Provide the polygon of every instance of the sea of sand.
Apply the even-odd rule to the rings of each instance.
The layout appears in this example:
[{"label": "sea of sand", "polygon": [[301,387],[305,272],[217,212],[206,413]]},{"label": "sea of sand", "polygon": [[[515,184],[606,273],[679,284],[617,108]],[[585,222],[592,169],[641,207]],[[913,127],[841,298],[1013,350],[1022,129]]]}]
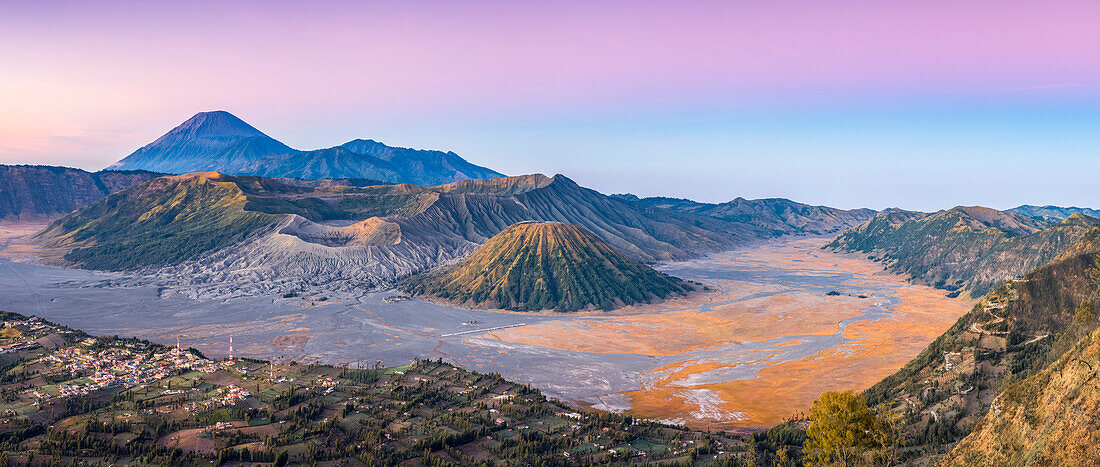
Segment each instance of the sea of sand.
[{"label": "sea of sand", "polygon": [[414,299],[395,301],[393,290],[325,300],[260,296],[214,300],[195,300],[173,291],[171,286],[128,286],[125,274],[76,270],[38,264],[33,250],[18,238],[38,230],[42,225],[0,225],[0,310],[35,315],[95,334],[133,336],[173,345],[177,341],[215,357],[229,354],[229,334],[233,333],[234,355],[355,366],[403,364],[416,358],[441,358],[471,370],[496,373],[540,388],[544,393],[586,407],[616,411],[698,427],[725,428],[767,426],[806,409],[823,390],[864,389],[902,366],[971,307],[971,303],[945,297],[942,291],[910,284],[905,278],[884,272],[881,265],[855,255],[844,255],[821,250],[828,238],[789,237],[692,260],[657,265],[664,272],[705,284],[708,289],[683,298],[610,312],[560,313],[518,313],[461,309]]}]

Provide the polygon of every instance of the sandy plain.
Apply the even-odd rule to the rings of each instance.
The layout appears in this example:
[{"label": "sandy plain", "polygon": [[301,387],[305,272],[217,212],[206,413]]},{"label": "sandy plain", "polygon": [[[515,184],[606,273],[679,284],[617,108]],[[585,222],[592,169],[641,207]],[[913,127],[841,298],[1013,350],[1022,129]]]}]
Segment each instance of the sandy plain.
[{"label": "sandy plain", "polygon": [[75,270],[34,263],[34,250],[19,240],[42,226],[0,226],[0,309],[36,315],[96,334],[134,335],[174,346],[177,338],[213,357],[228,353],[228,333],[233,332],[235,355],[339,364],[403,364],[415,358],[442,358],[472,370],[498,373],[584,407],[618,411],[700,427],[727,428],[770,425],[807,408],[820,392],[831,389],[864,389],[903,365],[970,308],[970,303],[945,297],[942,291],[908,284],[904,278],[883,272],[880,265],[854,255],[842,255],[820,250],[825,238],[789,238],[657,267],[671,274],[705,284],[710,289],[683,298],[606,313],[515,313],[461,309],[419,300],[390,301],[392,290],[320,302],[267,295],[218,300],[195,300],[173,292],[171,286],[128,286],[122,274]]},{"label": "sandy plain", "polygon": [[[660,304],[636,307],[607,315],[589,315],[497,331],[488,335],[501,340],[567,350],[681,357],[673,362],[641,374],[642,387],[617,399],[638,416],[723,428],[774,424],[807,408],[825,390],[864,389],[897,370],[955,322],[973,304],[944,296],[944,292],[924,286],[910,285],[905,278],[884,272],[881,265],[859,257],[820,250],[826,239],[804,238],[771,242],[764,245],[712,255],[702,259],[663,265],[664,271],[707,284],[714,291]],[[842,295],[826,295],[833,290]]]}]

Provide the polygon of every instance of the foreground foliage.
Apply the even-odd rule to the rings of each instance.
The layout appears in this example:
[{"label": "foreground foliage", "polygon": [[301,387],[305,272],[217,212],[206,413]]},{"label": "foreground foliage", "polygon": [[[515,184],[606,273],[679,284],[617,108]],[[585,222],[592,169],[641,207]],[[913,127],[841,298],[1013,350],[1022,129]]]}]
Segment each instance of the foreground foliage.
[{"label": "foreground foliage", "polygon": [[851,391],[839,392],[830,391],[823,394],[814,402],[809,415],[808,426],[806,430],[805,459],[807,465],[890,465],[896,460],[896,449],[900,434],[899,420],[885,408],[870,409],[863,397]]}]

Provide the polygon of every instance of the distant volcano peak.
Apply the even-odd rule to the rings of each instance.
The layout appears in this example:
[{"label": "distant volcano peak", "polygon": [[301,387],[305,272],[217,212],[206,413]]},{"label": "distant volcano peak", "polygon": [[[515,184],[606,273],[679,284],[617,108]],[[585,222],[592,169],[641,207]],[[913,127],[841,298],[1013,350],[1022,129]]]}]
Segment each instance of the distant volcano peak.
[{"label": "distant volcano peak", "polygon": [[169,132],[169,134],[186,132],[195,135],[233,137],[245,137],[266,136],[265,134],[229,112],[222,110],[199,112]]},{"label": "distant volcano peak", "polygon": [[462,180],[503,177],[500,173],[468,162],[452,152],[391,147],[373,140],[357,139],[336,147],[307,151],[296,150],[274,139],[227,111],[216,110],[197,113],[165,134],[109,167],[116,170],[145,170],[173,174],[196,172],[218,172],[230,175],[253,175],[273,177],[293,177],[307,179],[338,178],[363,178],[398,183],[411,183],[427,186],[446,184]]}]

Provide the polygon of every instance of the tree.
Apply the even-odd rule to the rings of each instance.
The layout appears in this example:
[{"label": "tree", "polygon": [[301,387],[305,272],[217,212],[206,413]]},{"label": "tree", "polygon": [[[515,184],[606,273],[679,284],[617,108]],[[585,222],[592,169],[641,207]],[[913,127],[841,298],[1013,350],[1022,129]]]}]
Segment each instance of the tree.
[{"label": "tree", "polygon": [[287,465],[289,458],[288,454],[286,450],[282,450],[277,456],[274,465],[277,466],[283,466]]},{"label": "tree", "polygon": [[851,391],[837,392],[830,391],[823,394],[814,402],[809,415],[809,424],[806,431],[805,460],[806,465],[846,465],[888,464],[892,459],[899,436],[897,420],[884,407],[874,412],[869,408],[864,398]]}]

